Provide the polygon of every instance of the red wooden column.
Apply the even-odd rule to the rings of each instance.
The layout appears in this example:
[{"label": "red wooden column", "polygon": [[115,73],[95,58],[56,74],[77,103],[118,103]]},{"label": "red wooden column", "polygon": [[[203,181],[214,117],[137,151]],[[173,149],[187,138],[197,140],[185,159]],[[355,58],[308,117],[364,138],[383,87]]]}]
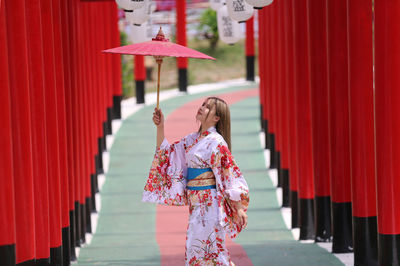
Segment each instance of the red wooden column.
[{"label": "red wooden column", "polygon": [[269,124],[270,138],[270,169],[279,169],[279,161],[278,140],[277,142],[278,134],[278,125],[276,108],[277,108],[276,96],[277,92],[277,73],[278,73],[276,64],[277,64],[277,40],[276,7],[274,4],[269,9],[268,15],[267,16],[270,29],[270,35],[265,37],[270,40],[270,53],[267,58],[269,65],[269,73],[268,94],[268,106],[271,119]]},{"label": "red wooden column", "polygon": [[400,155],[398,152],[400,145],[400,124],[397,114],[400,113],[400,78],[398,74],[400,67],[400,26],[397,22],[400,15],[400,3],[396,1],[388,1],[376,0],[375,5],[375,121],[375,125],[376,139],[375,137],[377,175],[376,182],[377,186],[378,220],[378,245],[379,249],[378,256],[379,265],[399,265],[400,261],[400,170]]},{"label": "red wooden column", "polygon": [[288,130],[289,134],[288,137],[289,147],[288,145],[289,158],[288,162],[289,166],[289,192],[289,199],[292,215],[291,227],[295,228],[299,227],[299,218],[298,214],[299,210],[298,205],[298,169],[297,146],[296,130],[297,126],[296,111],[297,106],[295,99],[295,77],[296,63],[294,55],[295,51],[294,39],[295,35],[294,26],[295,28],[294,11],[294,0],[285,0],[287,13],[284,13],[288,23],[287,42],[288,47],[287,54],[287,74],[288,82],[287,80],[288,89],[287,93],[288,101]]},{"label": "red wooden column", "polygon": [[283,82],[282,63],[282,42],[281,38],[282,34],[281,27],[281,15],[280,17],[281,2],[276,2],[272,11],[274,15],[273,16],[273,25],[274,29],[273,34],[275,44],[274,59],[274,71],[273,81],[274,79],[272,90],[273,88],[273,96],[272,98],[275,104],[274,103],[273,117],[276,125],[275,130],[275,137],[276,157],[278,176],[278,187],[282,188],[282,173],[281,169],[282,145],[283,141],[282,134],[282,101],[281,101]]},{"label": "red wooden column", "polygon": [[278,20],[279,22],[278,27],[279,35],[280,57],[280,70],[281,74],[277,76],[280,78],[279,97],[279,110],[280,132],[280,138],[281,156],[280,160],[281,166],[279,173],[282,189],[282,207],[290,207],[289,196],[289,152],[288,143],[289,139],[288,126],[288,99],[287,95],[288,91],[287,68],[288,68],[287,61],[287,50],[288,46],[287,39],[287,22],[285,16],[285,1],[281,1],[277,4],[278,8]]},{"label": "red wooden column", "polygon": [[260,93],[261,107],[262,123],[262,127],[264,131],[265,149],[269,149],[269,136],[268,125],[269,121],[267,92],[268,88],[267,83],[268,85],[268,66],[266,58],[269,48],[269,43],[265,37],[268,33],[268,29],[266,22],[266,10],[268,9],[258,10],[258,23],[259,27],[258,34],[258,56],[260,83]]},{"label": "red wooden column", "polygon": [[[175,0],[176,4],[176,33],[177,43],[184,46],[187,46],[186,33],[186,0]],[[187,85],[188,83],[187,78],[188,58],[177,58],[178,74],[179,91],[187,92]]]},{"label": "red wooden column", "polygon": [[314,216],[314,193],[313,170],[312,143],[311,102],[310,73],[309,64],[308,27],[307,0],[297,0],[294,2],[295,44],[295,63],[296,67],[295,74],[295,90],[296,112],[297,128],[296,132],[297,144],[298,172],[299,219],[300,233],[300,240],[315,239]]},{"label": "red wooden column", "polygon": [[246,40],[245,44],[246,54],[246,80],[249,81],[254,81],[255,79],[255,72],[254,65],[255,67],[255,62],[254,31],[254,16],[247,20],[246,23]]},{"label": "red wooden column", "polygon": [[[123,95],[122,94],[122,75],[121,56],[116,56],[112,56],[113,64],[113,82],[114,80],[113,89],[113,119],[121,119],[121,103]],[[112,16],[112,20],[110,25],[112,28],[112,39],[113,43],[112,47],[117,47],[121,45],[120,39],[120,35],[118,21],[119,23],[118,13],[118,9],[117,5],[113,0],[111,8]]]},{"label": "red wooden column", "polygon": [[61,213],[61,190],[60,171],[59,148],[58,120],[57,105],[57,92],[55,76],[56,76],[55,67],[58,60],[53,56],[55,55],[53,29],[52,0],[40,0],[41,10],[40,10],[42,26],[42,39],[44,62],[44,78],[46,105],[46,122],[47,144],[47,152],[48,156],[47,160],[49,204],[49,214],[51,259],[51,263],[61,263],[62,259]]},{"label": "red wooden column", "polygon": [[82,3],[83,12],[82,17],[84,23],[83,32],[83,39],[82,45],[84,49],[84,75],[86,82],[86,88],[83,92],[85,101],[84,107],[84,111],[86,115],[84,124],[86,128],[85,131],[86,134],[87,148],[86,160],[88,165],[85,179],[86,181],[85,201],[86,211],[85,210],[86,218],[86,227],[85,231],[88,233],[92,233],[91,222],[91,213],[95,208],[95,193],[96,193],[94,180],[96,177],[95,155],[97,147],[97,136],[95,136],[95,130],[93,106],[94,99],[93,98],[93,84],[94,80],[93,76],[91,60],[90,42],[92,41],[90,37],[90,32],[92,29],[92,24],[90,20],[92,19],[91,12],[93,8],[92,3]]},{"label": "red wooden column", "polygon": [[[107,54],[103,54],[106,60],[106,71],[107,75],[106,76],[107,80],[106,89],[107,87],[106,94],[106,101],[107,135],[112,135],[112,119],[113,96],[113,86],[114,82],[113,77],[115,74],[113,71],[113,60],[111,55]],[[104,48],[113,47],[112,36],[112,21],[113,23],[112,14],[112,10],[110,5],[113,2],[109,1],[103,1],[101,3],[105,11],[104,16],[104,21],[105,25],[103,30],[104,42]]]},{"label": "red wooden column", "polygon": [[82,159],[83,161],[81,150],[81,121],[79,101],[80,79],[79,81],[80,66],[78,50],[79,41],[78,38],[78,18],[79,0],[73,0],[69,2],[70,34],[70,42],[71,44],[70,49],[71,63],[70,67],[71,73],[71,100],[72,122],[72,131],[73,159],[72,163],[74,164],[74,201],[75,223],[75,246],[79,247],[83,241],[81,231],[81,207],[80,203],[82,195]]},{"label": "red wooden column", "polygon": [[0,260],[7,266],[15,265],[15,245],[16,241],[15,230],[15,221],[14,190],[12,152],[11,118],[10,107],[10,97],[8,53],[6,27],[5,12],[5,1],[0,1],[0,83],[3,87],[0,91],[0,118],[2,122],[2,129],[0,132],[0,144],[2,148],[0,151],[0,177],[0,193],[1,197],[0,212],[0,222],[3,226],[0,227]]},{"label": "red wooden column", "polygon": [[350,138],[352,189],[353,227],[354,255],[355,265],[378,265],[377,253],[378,248],[377,243],[377,222],[376,199],[375,172],[374,128],[373,73],[372,15],[372,2],[357,0],[355,1],[347,1],[347,5],[349,56],[349,90]]},{"label": "red wooden column", "polygon": [[144,62],[144,56],[140,55],[136,55],[135,57],[134,55],[134,75],[135,79],[136,97],[136,101],[138,104],[145,103],[145,84],[146,74]]},{"label": "red wooden column", "polygon": [[67,152],[68,174],[69,217],[70,227],[70,251],[71,261],[76,260],[75,247],[75,233],[76,229],[75,220],[75,181],[74,158],[72,126],[72,91],[71,55],[71,26],[69,13],[70,5],[69,1],[61,1],[61,18],[62,38],[62,42],[64,46],[63,53],[64,63],[63,61],[64,71],[65,101],[67,142]]},{"label": "red wooden column", "polygon": [[44,51],[42,45],[42,27],[41,18],[42,12],[39,0],[25,2],[26,16],[29,77],[30,107],[32,132],[31,133],[32,149],[33,171],[34,190],[35,230],[35,259],[42,263],[48,262],[50,255],[50,247],[49,236],[50,232],[49,223],[49,205],[48,182],[48,174],[47,139],[47,110],[44,86]]},{"label": "red wooden column", "polygon": [[328,50],[328,87],[329,109],[330,146],[331,154],[331,183],[332,219],[333,241],[332,252],[337,253],[352,252],[352,214],[351,191],[350,160],[349,133],[348,78],[348,53],[347,30],[347,13],[346,0],[327,0],[327,6]]},{"label": "red wooden column", "polygon": [[76,240],[75,205],[76,192],[75,191],[75,170],[74,159],[73,136],[73,127],[72,104],[72,73],[71,68],[72,61],[71,52],[72,46],[71,42],[72,38],[71,29],[70,7],[71,1],[61,1],[61,12],[62,42],[64,46],[63,52],[65,80],[64,79],[65,89],[66,122],[67,142],[67,152],[68,174],[69,210],[70,232],[70,260],[72,261],[76,260],[75,247]]},{"label": "red wooden column", "polygon": [[53,27],[54,41],[54,55],[58,63],[55,64],[56,96],[58,134],[60,178],[61,213],[62,241],[62,256],[64,265],[68,265],[70,258],[70,232],[69,209],[69,190],[68,175],[69,173],[67,155],[67,140],[66,117],[65,84],[66,74],[64,64],[65,59],[63,54],[63,50],[66,49],[67,45],[63,43],[63,34],[61,25],[62,21],[61,4],[61,0],[56,0],[52,2]]},{"label": "red wooden column", "polygon": [[[263,21],[264,19],[264,14],[261,9],[258,13],[258,52],[259,86],[260,114],[260,125],[261,129],[265,134],[265,139],[266,140],[267,132],[266,128],[267,120],[265,116],[264,117],[265,99],[265,90],[264,67],[264,55],[265,43],[263,40],[263,34],[265,34],[265,26]],[[265,141],[265,145],[268,143]]]},{"label": "red wooden column", "polygon": [[33,262],[35,255],[34,199],[33,192],[33,176],[31,134],[30,103],[27,44],[25,9],[25,1],[19,0],[13,1],[5,1],[5,14],[7,29],[7,38],[10,82],[12,141],[13,153],[14,185],[16,233],[16,263],[27,262]]},{"label": "red wooden column", "polygon": [[328,86],[327,35],[326,29],[327,25],[326,8],[326,1],[314,0],[307,0],[309,22],[310,60],[311,110],[312,122],[313,162],[315,193],[315,238],[316,242],[324,242],[331,241],[331,209],[330,186],[330,160],[329,137],[328,112]]},{"label": "red wooden column", "polygon": [[[80,225],[79,237],[81,245],[86,242],[85,236],[86,230],[86,208],[85,204],[86,194],[86,180],[88,177],[87,172],[88,164],[86,155],[87,153],[87,147],[88,143],[86,139],[86,131],[85,118],[86,116],[84,98],[84,90],[86,90],[86,79],[84,71],[84,63],[85,65],[84,56],[85,50],[82,44],[85,40],[83,36],[83,30],[85,26],[83,19],[84,15],[83,8],[83,4],[80,0],[76,0],[76,6],[75,21],[76,25],[75,32],[76,38],[75,49],[77,61],[77,65],[76,69],[77,73],[76,80],[77,84],[75,92],[76,94],[76,107],[75,109],[78,120],[77,147],[80,159],[79,162],[79,196],[78,200],[79,208],[79,217],[78,221]],[[104,31],[102,35],[104,37]]]}]

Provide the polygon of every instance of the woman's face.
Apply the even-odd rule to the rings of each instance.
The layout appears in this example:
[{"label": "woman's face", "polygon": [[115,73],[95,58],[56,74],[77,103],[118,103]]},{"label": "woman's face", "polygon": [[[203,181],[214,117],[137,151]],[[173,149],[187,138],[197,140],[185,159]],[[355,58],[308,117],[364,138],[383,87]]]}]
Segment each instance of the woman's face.
[{"label": "woman's face", "polygon": [[213,102],[209,99],[206,99],[201,106],[200,106],[196,115],[196,120],[200,121],[203,125],[214,121],[216,123],[218,120],[217,116],[215,114],[216,110],[215,109],[215,105],[210,102]]}]

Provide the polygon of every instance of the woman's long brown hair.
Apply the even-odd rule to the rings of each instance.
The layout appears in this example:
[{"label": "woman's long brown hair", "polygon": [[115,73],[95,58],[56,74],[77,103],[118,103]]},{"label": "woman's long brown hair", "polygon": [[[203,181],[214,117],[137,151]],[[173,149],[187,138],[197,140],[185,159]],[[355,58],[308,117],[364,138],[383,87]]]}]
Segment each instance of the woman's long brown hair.
[{"label": "woman's long brown hair", "polygon": [[[215,106],[216,114],[214,114],[220,118],[218,122],[216,124],[216,129],[218,133],[222,136],[227,144],[230,151],[231,151],[231,125],[230,112],[228,104],[222,99],[217,97],[209,97],[205,100],[207,101],[211,100],[212,101],[208,103],[212,106]],[[199,133],[201,129],[201,127],[200,126]]]}]

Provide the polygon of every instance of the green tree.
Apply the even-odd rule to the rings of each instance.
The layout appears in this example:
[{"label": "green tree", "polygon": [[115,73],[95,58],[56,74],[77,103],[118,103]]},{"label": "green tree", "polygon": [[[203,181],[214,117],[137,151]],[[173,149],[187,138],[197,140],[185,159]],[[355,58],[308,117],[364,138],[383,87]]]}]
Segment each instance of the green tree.
[{"label": "green tree", "polygon": [[208,8],[201,15],[199,24],[198,29],[201,35],[203,35],[209,42],[211,51],[214,51],[217,45],[219,37],[218,33],[217,20],[217,15],[216,11],[212,10],[213,9]]}]

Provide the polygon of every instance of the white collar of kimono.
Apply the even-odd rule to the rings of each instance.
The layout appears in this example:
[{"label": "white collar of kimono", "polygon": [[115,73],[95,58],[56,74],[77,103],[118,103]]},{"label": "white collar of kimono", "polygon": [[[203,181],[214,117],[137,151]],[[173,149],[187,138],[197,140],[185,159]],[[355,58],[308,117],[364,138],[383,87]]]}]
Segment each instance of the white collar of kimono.
[{"label": "white collar of kimono", "polygon": [[216,127],[214,126],[211,127],[206,130],[211,133],[212,132],[217,132],[216,129]]}]

